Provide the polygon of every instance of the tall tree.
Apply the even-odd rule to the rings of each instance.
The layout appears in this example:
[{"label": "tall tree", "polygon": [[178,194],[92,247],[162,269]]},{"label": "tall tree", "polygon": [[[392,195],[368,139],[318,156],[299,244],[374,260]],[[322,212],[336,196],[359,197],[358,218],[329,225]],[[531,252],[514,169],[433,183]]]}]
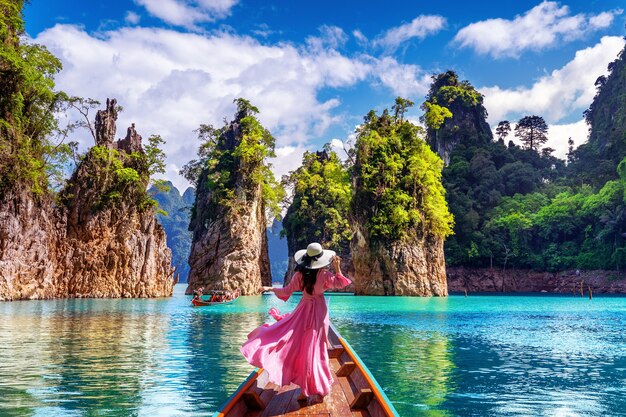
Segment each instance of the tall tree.
[{"label": "tall tree", "polygon": [[520,120],[515,128],[515,136],[521,140],[521,141],[527,149],[538,151],[542,145],[546,143],[548,139],[546,135],[548,130],[548,127],[544,119],[539,116],[534,115],[530,116],[526,116],[521,119]]},{"label": "tall tree", "polygon": [[511,130],[511,129],[509,121],[505,120],[500,122],[499,123],[496,129],[496,134],[498,138],[498,140],[503,141],[507,137]]}]

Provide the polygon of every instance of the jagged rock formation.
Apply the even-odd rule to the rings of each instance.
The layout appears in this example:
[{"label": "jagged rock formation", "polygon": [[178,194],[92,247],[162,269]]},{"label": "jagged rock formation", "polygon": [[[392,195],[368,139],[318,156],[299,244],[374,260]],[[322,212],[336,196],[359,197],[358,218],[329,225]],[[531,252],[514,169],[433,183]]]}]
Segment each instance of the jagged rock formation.
[{"label": "jagged rock formation", "polygon": [[[107,109],[98,113],[96,119],[96,147],[92,148],[81,162],[61,194],[62,204],[54,206],[47,195],[36,197],[27,191],[5,193],[0,204],[0,300],[35,299],[74,297],[158,297],[171,295],[174,283],[170,251],[166,246],[165,234],[156,220],[154,210],[150,205],[144,205],[147,176],[146,166],[140,161],[127,155],[126,150],[141,149],[140,136],[131,128],[126,142],[121,140],[114,144],[116,112],[114,100],[107,100]],[[138,177],[136,181],[126,179],[120,174],[134,172]]]},{"label": "jagged rock formation", "polygon": [[[190,269],[186,293],[190,294],[197,288],[234,290],[240,288],[243,295],[259,294],[262,285],[271,285],[271,274],[267,243],[265,205],[262,195],[262,184],[252,179],[250,173],[257,167],[247,165],[241,157],[235,154],[235,150],[241,145],[245,135],[243,124],[255,121],[249,108],[240,107],[235,119],[221,130],[217,142],[218,153],[229,156],[220,161],[217,166],[203,168],[199,177],[196,194],[196,198],[189,227],[193,233],[191,253],[189,259]],[[228,176],[225,187],[228,191],[228,197],[224,197],[224,188],[211,186],[209,178]],[[263,163],[262,158],[254,163]]]},{"label": "jagged rock formation", "polygon": [[26,189],[16,187],[5,193],[0,201],[0,300],[51,298],[57,297],[56,273],[56,264],[52,261],[57,258],[58,248],[57,221],[56,214],[49,199],[44,197],[37,198]]}]

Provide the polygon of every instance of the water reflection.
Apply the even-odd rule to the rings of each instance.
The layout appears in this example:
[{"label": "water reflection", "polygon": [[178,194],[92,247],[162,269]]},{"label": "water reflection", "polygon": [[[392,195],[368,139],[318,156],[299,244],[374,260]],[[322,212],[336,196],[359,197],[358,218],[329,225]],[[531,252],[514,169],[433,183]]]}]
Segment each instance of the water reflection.
[{"label": "water reflection", "polygon": [[223,312],[217,315],[214,311],[198,309],[189,317],[187,341],[189,368],[186,384],[189,399],[193,409],[197,412],[203,411],[207,412],[214,411],[239,385],[244,378],[254,369],[247,364],[239,352],[239,347],[243,342],[250,331],[263,322],[264,315],[257,313],[235,313]]},{"label": "water reflection", "polygon": [[[349,340],[376,378],[402,416],[452,416],[443,406],[451,389],[450,375],[455,366],[451,358],[451,341],[445,334],[434,332],[416,332],[409,328],[351,323],[336,318],[340,333]],[[398,324],[397,318],[388,317]]]},{"label": "water reflection", "polygon": [[[13,391],[13,396],[5,396],[4,407],[13,409],[16,404],[29,404],[45,414],[70,415],[128,415],[129,411],[137,410],[142,402],[142,393],[157,381],[155,377],[159,362],[155,354],[164,341],[169,318],[148,305],[141,315],[135,315],[128,311],[118,311],[120,304],[112,302],[99,306],[90,300],[58,300],[29,305],[23,303],[17,314],[9,320],[4,320],[0,332],[3,340],[9,340],[9,345],[0,352],[0,373],[5,381],[2,385],[3,391]],[[15,391],[26,397],[27,401],[15,399]]]}]

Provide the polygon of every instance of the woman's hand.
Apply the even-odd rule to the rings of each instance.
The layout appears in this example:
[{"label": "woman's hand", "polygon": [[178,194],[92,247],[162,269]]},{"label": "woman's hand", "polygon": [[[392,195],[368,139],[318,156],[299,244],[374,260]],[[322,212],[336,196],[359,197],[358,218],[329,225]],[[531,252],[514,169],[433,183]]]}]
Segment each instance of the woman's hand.
[{"label": "woman's hand", "polygon": [[339,256],[334,256],[331,261],[332,266],[335,272],[341,273],[340,272],[340,266],[341,260]]},{"label": "woman's hand", "polygon": [[267,286],[262,286],[261,289],[262,292],[273,291],[273,287]]}]

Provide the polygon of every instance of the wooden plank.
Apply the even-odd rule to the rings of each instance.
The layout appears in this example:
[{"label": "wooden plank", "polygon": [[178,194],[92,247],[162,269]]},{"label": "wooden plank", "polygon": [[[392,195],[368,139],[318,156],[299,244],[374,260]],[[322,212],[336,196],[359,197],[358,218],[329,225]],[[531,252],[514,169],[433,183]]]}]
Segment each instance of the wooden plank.
[{"label": "wooden plank", "polygon": [[294,394],[295,390],[293,385],[289,385],[280,388],[277,393],[273,396],[272,400],[267,404],[265,409],[261,416],[264,417],[270,417],[279,416],[285,414],[286,410],[289,405]]},{"label": "wooden plank", "polygon": [[285,415],[288,415],[292,413],[297,412],[302,408],[302,403],[298,402],[298,398],[301,391],[297,385],[293,384],[289,386],[293,387],[292,388],[292,395],[289,402],[287,403],[286,408],[284,412]]},{"label": "wooden plank", "polygon": [[326,398],[326,407],[333,417],[349,417],[351,412],[349,407],[349,403],[347,400],[338,378],[336,378],[332,386],[329,394]]},{"label": "wooden plank", "polygon": [[228,417],[243,416],[248,410],[245,403],[242,401],[237,401],[229,410],[227,415]]},{"label": "wooden plank", "polygon": [[351,403],[350,408],[353,409],[366,409],[369,405],[374,397],[372,390],[368,388],[365,388],[360,390],[356,393],[355,398]]},{"label": "wooden plank", "polygon": [[372,401],[368,407],[367,409],[371,417],[387,417],[387,415],[378,401]]},{"label": "wooden plank", "polygon": [[356,390],[350,379],[346,377],[337,377],[338,383],[339,383],[342,390],[346,399],[347,404],[351,404],[354,399]]},{"label": "wooden plank", "polygon": [[342,364],[340,368],[336,371],[336,375],[339,377],[346,377],[350,375],[354,370],[356,366],[354,362],[350,361],[347,361]]}]

